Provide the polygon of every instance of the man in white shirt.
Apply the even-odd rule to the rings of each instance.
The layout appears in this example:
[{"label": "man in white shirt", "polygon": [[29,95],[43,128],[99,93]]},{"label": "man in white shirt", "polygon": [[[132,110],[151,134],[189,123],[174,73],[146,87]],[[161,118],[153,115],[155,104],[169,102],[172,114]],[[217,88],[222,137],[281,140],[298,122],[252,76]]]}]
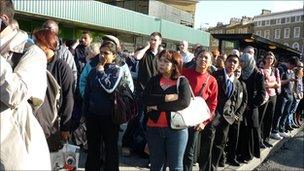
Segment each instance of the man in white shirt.
[{"label": "man in white shirt", "polygon": [[188,51],[188,42],[184,40],[180,43],[179,49],[180,47],[180,54],[182,55],[183,63],[184,64],[185,64],[191,61],[194,57],[194,55]]}]

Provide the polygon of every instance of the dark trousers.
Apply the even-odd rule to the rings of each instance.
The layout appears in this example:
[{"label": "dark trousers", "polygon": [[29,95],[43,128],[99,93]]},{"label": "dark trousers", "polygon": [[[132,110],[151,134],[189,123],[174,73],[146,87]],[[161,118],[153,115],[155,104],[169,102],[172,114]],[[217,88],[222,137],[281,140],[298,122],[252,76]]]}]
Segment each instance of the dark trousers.
[{"label": "dark trousers", "polygon": [[[85,168],[88,171],[97,171],[101,170],[108,171],[119,171],[119,164],[118,145],[118,141],[119,125],[113,123],[110,115],[103,116],[99,116],[91,114],[89,114],[86,118],[87,129],[88,149],[88,154],[86,163]],[[102,162],[101,158],[101,151],[105,151],[105,162]],[[102,145],[104,142],[104,150]]]},{"label": "dark trousers", "polygon": [[199,132],[194,129],[194,127],[190,127],[189,129],[188,127],[188,140],[186,148],[184,155],[183,163],[184,171],[192,171],[193,163],[196,162],[195,159],[197,140]]},{"label": "dark trousers", "polygon": [[214,168],[217,168],[218,166],[219,161],[222,156],[222,155],[224,152],[225,147],[226,143],[226,140],[228,136],[228,133],[230,125],[225,119],[226,118],[221,117],[220,119],[219,117],[219,123],[216,127],[216,129],[214,141],[212,152],[212,164]]},{"label": "dark trousers", "polygon": [[236,153],[238,142],[239,132],[240,122],[235,122],[231,125],[230,125],[228,133],[228,140],[226,148],[227,156],[227,160],[235,160],[236,158]]},{"label": "dark trousers", "polygon": [[271,130],[272,128],[272,123],[275,111],[276,103],[277,96],[271,96],[269,99],[268,104],[266,108],[263,112],[264,112],[263,117],[260,123],[261,124],[260,129],[261,127],[261,136],[264,141],[269,139]]},{"label": "dark trousers", "polygon": [[239,159],[248,161],[252,159],[254,157],[260,158],[260,154],[259,139],[259,128],[250,126],[246,126],[244,122],[241,122],[240,126],[240,130],[239,137],[240,137],[237,149],[237,154]]},{"label": "dark trousers", "polygon": [[215,135],[215,129],[214,125],[211,120],[211,123],[207,124],[207,125],[201,133],[201,137],[200,152],[198,160],[200,170],[203,171],[207,171],[215,169],[211,166],[212,152],[213,143]]},{"label": "dark trousers", "polygon": [[292,95],[282,95],[282,94],[279,96],[278,97],[276,105],[275,114],[273,120],[272,127],[272,131],[273,133],[284,132],[285,130],[285,123],[290,110],[290,107],[292,103],[293,97]]}]

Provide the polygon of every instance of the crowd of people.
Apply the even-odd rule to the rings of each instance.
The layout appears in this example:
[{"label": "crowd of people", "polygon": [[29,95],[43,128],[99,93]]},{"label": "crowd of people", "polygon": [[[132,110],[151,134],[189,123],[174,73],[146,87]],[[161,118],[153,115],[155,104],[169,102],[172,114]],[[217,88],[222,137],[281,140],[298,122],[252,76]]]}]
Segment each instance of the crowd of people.
[{"label": "crowd of people", "polygon": [[[84,31],[79,41],[65,42],[59,37],[59,27],[56,21],[48,20],[30,36],[20,29],[14,17],[14,8],[11,0],[0,0],[1,10],[0,54],[1,124],[1,170],[51,170],[50,154],[62,149],[62,142],[70,140],[86,149],[88,154],[85,166],[85,170],[119,170],[119,150],[118,146],[120,125],[113,120],[114,104],[113,92],[123,81],[135,96],[138,108],[138,112],[134,118],[129,120],[122,139],[122,155],[131,155],[134,151],[144,157],[149,157],[151,171],[160,171],[167,167],[171,170],[191,171],[197,162],[201,171],[216,170],[226,164],[238,166],[260,156],[260,148],[271,148],[270,138],[278,140],[289,136],[288,131],[301,127],[303,115],[303,63],[296,57],[289,57],[277,62],[275,54],[270,51],[259,57],[260,61],[256,61],[255,49],[249,45],[243,49],[234,49],[226,55],[217,50],[210,51],[202,46],[194,46],[190,52],[187,41],[181,41],[177,49],[167,49],[162,46],[162,35],[158,32],[153,32],[144,46],[131,53],[124,51],[118,38],[112,35],[105,35],[100,42],[94,42],[90,31]],[[170,124],[170,113],[187,108],[191,100],[191,91],[205,100],[211,113],[210,119],[193,127],[182,129],[171,129]],[[53,121],[54,110],[51,101],[50,83],[47,72],[51,73],[60,87],[60,95],[57,118]],[[79,137],[78,126],[85,125],[86,140]]]}]

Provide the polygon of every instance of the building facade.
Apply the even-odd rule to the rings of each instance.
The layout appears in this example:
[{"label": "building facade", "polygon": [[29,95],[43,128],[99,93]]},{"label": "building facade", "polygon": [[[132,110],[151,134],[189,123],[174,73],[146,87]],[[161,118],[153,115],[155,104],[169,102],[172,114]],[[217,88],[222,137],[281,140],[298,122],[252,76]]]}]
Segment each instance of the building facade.
[{"label": "building facade", "polygon": [[[207,31],[211,34],[238,34],[253,33],[254,29],[253,28],[254,24],[253,23],[253,19],[249,17],[244,16],[241,18],[231,18],[229,24],[225,24],[225,26],[223,23],[219,22],[216,27],[209,28]],[[233,49],[234,45],[232,45],[236,42],[224,42],[223,45],[222,49],[222,53],[228,53]],[[210,42],[210,47],[213,51],[213,49],[218,49],[219,44],[218,40],[214,38],[211,35]]]},{"label": "building facade", "polygon": [[254,17],[254,32],[255,34],[265,38],[285,45],[293,48],[299,51],[303,54],[304,52],[304,13],[303,8],[299,9],[280,12],[272,13],[268,10],[262,10],[261,14]]},{"label": "building facade", "polygon": [[189,27],[193,27],[194,25],[194,18],[196,3],[199,1],[193,0],[98,0],[98,1],[123,8],[138,12],[149,15],[157,17],[165,20],[184,25]]}]

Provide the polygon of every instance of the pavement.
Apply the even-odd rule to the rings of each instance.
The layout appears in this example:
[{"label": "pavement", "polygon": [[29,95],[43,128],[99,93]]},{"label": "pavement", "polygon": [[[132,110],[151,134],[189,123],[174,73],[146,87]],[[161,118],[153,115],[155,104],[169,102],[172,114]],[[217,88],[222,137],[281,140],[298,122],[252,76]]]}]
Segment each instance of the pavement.
[{"label": "pavement", "polygon": [[[270,148],[261,149],[261,157],[252,159],[251,161],[246,164],[241,164],[241,166],[237,167],[231,166],[226,164],[225,167],[219,167],[218,170],[221,171],[227,171],[234,170],[236,171],[253,170],[263,163],[263,161],[264,161],[275,152],[280,149],[283,145],[285,143],[297,134],[302,130],[303,132],[304,128],[303,124],[302,127],[294,130],[288,133],[289,137],[288,138],[284,138],[281,140],[275,140],[271,139],[270,142],[273,146],[274,147]],[[120,165],[119,170],[124,171],[134,171],[149,170],[148,163],[149,165],[149,160],[147,159],[142,158],[136,155],[132,155],[128,157],[123,157],[125,156],[120,155]],[[85,170],[84,167],[85,162],[86,158],[86,153],[82,152],[80,155],[79,168],[76,170]],[[123,132],[120,132],[120,137],[118,145],[121,147],[121,140]],[[193,166],[193,171],[195,171],[199,170],[198,164],[197,166]],[[123,130],[127,127],[126,126],[125,124],[121,126]]]}]

